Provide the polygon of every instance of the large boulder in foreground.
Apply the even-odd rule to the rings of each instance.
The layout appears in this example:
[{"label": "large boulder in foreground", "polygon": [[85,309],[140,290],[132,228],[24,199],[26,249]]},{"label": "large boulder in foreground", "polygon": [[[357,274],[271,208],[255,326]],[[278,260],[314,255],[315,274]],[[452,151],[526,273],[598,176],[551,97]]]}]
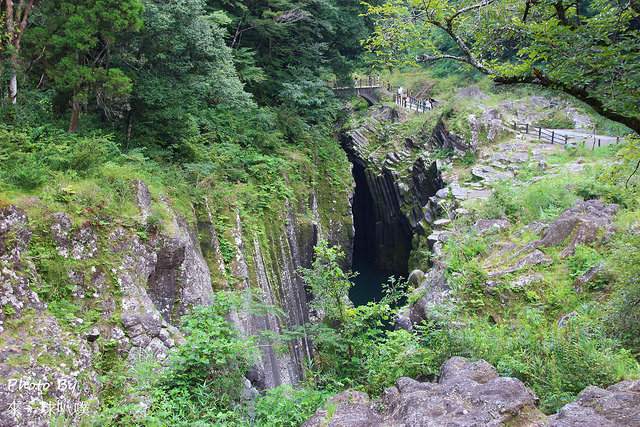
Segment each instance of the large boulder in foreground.
[{"label": "large boulder in foreground", "polygon": [[564,406],[555,414],[547,417],[537,407],[538,397],[518,379],[499,376],[495,368],[484,360],[473,361],[460,357],[453,357],[441,366],[439,379],[435,382],[420,382],[406,377],[398,378],[395,386],[385,389],[380,398],[372,401],[366,393],[350,390],[328,398],[327,405],[331,410],[320,408],[312,418],[303,423],[303,427],[346,427],[377,426],[392,427],[487,426],[570,427],[578,426],[597,427],[617,427],[640,426],[640,380],[627,380],[603,389],[591,385],[581,392],[575,401]]},{"label": "large boulder in foreground", "polygon": [[590,386],[583,390],[575,401],[564,406],[557,414],[550,417],[551,421],[549,426],[556,427],[585,426],[611,427],[624,426],[640,426],[640,380],[626,381],[610,386],[605,390],[595,386]]},{"label": "large boulder in foreground", "polygon": [[386,389],[379,400],[369,403],[367,396],[359,392],[345,392],[333,397],[330,403],[336,408],[331,417],[325,409],[320,410],[303,426],[409,426],[413,427],[428,426],[496,426],[504,424],[537,426],[545,425],[546,417],[536,408],[537,396],[518,379],[500,377],[493,366],[482,360],[473,362],[461,357],[453,357],[442,365],[438,382],[424,383],[405,377],[398,379],[395,386]]}]

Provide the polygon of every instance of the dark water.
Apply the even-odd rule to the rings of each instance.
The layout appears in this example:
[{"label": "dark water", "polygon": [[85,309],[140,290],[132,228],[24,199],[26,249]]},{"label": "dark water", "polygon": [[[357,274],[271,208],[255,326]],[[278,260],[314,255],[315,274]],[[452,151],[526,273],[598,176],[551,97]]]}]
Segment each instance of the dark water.
[{"label": "dark water", "polygon": [[350,290],[349,297],[355,306],[365,305],[370,301],[380,301],[384,294],[382,284],[387,282],[388,278],[394,274],[387,271],[378,269],[363,253],[354,251],[352,267],[352,271],[360,273],[352,280],[354,284]]}]

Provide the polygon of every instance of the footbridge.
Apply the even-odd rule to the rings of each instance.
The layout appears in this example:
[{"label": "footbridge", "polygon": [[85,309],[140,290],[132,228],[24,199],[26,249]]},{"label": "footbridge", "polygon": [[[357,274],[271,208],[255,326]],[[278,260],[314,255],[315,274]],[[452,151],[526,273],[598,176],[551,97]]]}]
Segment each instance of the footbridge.
[{"label": "footbridge", "polygon": [[349,86],[335,82],[329,82],[327,86],[331,87],[335,94],[339,96],[342,95],[352,94],[354,93],[367,101],[371,105],[377,104],[379,101],[377,92],[381,87],[380,77],[367,77],[360,79],[355,79],[353,82],[353,86],[349,85]]}]

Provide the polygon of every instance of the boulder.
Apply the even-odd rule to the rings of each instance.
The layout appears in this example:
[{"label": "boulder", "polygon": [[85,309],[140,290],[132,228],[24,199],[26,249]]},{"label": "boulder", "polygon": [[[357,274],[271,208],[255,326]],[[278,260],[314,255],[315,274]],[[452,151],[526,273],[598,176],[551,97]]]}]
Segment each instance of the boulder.
[{"label": "boulder", "polygon": [[509,179],[513,179],[514,177],[513,173],[506,171],[500,171],[491,166],[485,165],[478,165],[473,167],[471,171],[472,175],[478,178],[485,180],[486,182],[491,183],[500,180]]},{"label": "boulder", "polygon": [[425,273],[423,271],[416,269],[411,272],[408,277],[407,282],[411,285],[415,287],[417,287],[421,284],[425,277]]},{"label": "boulder", "polygon": [[640,426],[640,380],[626,381],[610,386],[605,390],[598,387],[590,386],[583,390],[575,401],[564,406],[554,415],[550,417],[549,427],[591,426],[606,427]]},{"label": "boulder", "polygon": [[438,382],[421,382],[405,377],[397,379],[395,386],[385,389],[380,398],[369,404],[367,395],[361,396],[349,390],[329,399],[329,405],[337,406],[331,419],[326,409],[319,409],[314,416],[303,425],[308,427],[324,425],[331,426],[407,426],[415,427],[426,426],[481,426],[516,425],[543,426],[546,418],[536,407],[537,396],[518,379],[500,377],[493,366],[482,360],[473,362],[461,357],[453,357],[443,364],[440,370],[440,376]]},{"label": "boulder", "polygon": [[488,272],[488,276],[491,278],[494,278],[520,271],[533,266],[544,266],[552,264],[554,261],[537,248],[535,250],[517,261],[514,265],[510,267],[503,270]]},{"label": "boulder", "polygon": [[446,187],[437,191],[435,195],[438,198],[445,198],[449,195],[450,191],[448,187],[447,189]]},{"label": "boulder", "polygon": [[330,397],[327,402],[327,407],[331,406],[336,408],[331,416],[326,408],[319,409],[314,416],[301,425],[304,427],[326,427],[361,426],[377,426],[382,425],[383,420],[381,416],[373,411],[369,405],[370,399],[366,393],[351,390],[347,390],[339,394]]},{"label": "boulder", "polygon": [[[512,267],[489,273],[489,277],[493,278],[518,271],[530,266],[551,264],[553,261],[536,248],[547,247],[565,246],[559,254],[560,258],[564,258],[573,255],[577,245],[598,244],[611,236],[615,229],[611,224],[613,216],[620,206],[613,204],[604,204],[598,200],[590,200],[588,201],[578,201],[576,205],[563,211],[558,218],[548,225],[541,238],[532,241],[518,249],[510,259],[518,259]],[[545,223],[535,222],[526,226],[527,230],[538,233],[545,229]],[[486,263],[485,268],[496,267]]]},{"label": "boulder", "polygon": [[411,332],[413,325],[426,320],[433,320],[439,307],[445,306],[450,301],[451,289],[447,282],[444,269],[437,266],[433,266],[426,275],[424,279],[420,284],[411,294],[416,298],[420,298],[412,305],[401,309],[395,319],[395,325],[396,329],[404,329]]},{"label": "boulder", "polygon": [[480,219],[471,227],[476,230],[477,230],[478,234],[482,236],[495,233],[500,232],[508,228],[510,224],[509,219]]},{"label": "boulder", "polygon": [[600,229],[606,229],[610,228],[613,216],[617,211],[619,206],[615,204],[604,204],[598,200],[591,200],[583,202],[579,202],[573,207],[566,210],[555,220],[551,223],[544,233],[538,244],[549,247],[557,246],[571,238],[560,256],[565,257],[573,254],[577,245],[597,243],[600,237]]},{"label": "boulder", "polygon": [[581,292],[587,285],[591,284],[597,280],[600,274],[603,269],[604,265],[603,263],[599,263],[599,264],[592,267],[588,270],[576,278],[575,283],[575,288],[576,292]]}]

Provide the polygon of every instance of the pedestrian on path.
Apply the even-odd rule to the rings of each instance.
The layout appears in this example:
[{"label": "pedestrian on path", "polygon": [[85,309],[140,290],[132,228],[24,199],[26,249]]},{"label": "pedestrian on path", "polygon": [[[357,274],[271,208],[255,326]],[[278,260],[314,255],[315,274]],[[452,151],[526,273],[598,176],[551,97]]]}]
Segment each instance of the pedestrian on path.
[{"label": "pedestrian on path", "polygon": [[398,105],[401,105],[403,92],[403,89],[401,85],[399,85],[397,89],[397,93],[396,102]]},{"label": "pedestrian on path", "polygon": [[355,83],[354,87],[356,87],[357,89],[358,85],[358,76],[359,75],[355,74],[355,79],[354,77]]},{"label": "pedestrian on path", "polygon": [[405,91],[403,94],[402,101],[403,101],[403,105],[406,109],[407,103],[408,94]]}]

